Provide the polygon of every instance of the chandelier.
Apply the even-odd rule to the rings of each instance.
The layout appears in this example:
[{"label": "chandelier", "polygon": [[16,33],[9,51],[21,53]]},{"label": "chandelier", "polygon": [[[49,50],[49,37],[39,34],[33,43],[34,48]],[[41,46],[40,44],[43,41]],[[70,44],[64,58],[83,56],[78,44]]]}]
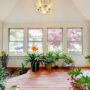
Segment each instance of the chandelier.
[{"label": "chandelier", "polygon": [[35,9],[37,13],[44,14],[44,15],[47,14],[51,14],[53,10],[53,2],[52,4],[51,0],[37,0],[37,2],[35,4]]}]

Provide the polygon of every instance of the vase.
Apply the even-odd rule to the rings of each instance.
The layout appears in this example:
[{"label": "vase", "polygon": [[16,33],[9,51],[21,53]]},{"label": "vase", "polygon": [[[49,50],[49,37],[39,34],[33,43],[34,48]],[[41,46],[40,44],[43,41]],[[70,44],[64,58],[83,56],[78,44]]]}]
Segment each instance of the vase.
[{"label": "vase", "polygon": [[35,62],[31,62],[31,68],[33,72],[37,72],[39,69],[39,61],[33,61]]}]

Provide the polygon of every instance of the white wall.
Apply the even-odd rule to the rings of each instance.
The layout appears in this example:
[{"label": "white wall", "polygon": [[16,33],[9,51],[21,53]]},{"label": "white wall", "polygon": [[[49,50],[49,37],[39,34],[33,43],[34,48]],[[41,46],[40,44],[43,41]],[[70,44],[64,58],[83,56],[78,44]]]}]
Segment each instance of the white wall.
[{"label": "white wall", "polygon": [[88,24],[88,53],[90,56],[90,21]]},{"label": "white wall", "polygon": [[0,52],[2,49],[2,24],[0,22]]},{"label": "white wall", "polygon": [[[24,24],[5,24],[3,34],[4,35],[3,38],[4,39],[3,44],[3,49],[8,52],[8,28],[25,28],[23,29],[32,28],[44,28],[44,30],[47,28],[56,28],[63,27],[64,31],[67,30],[68,27],[83,27],[83,54],[81,55],[71,55],[75,62],[75,66],[82,67],[80,66],[85,67],[89,66],[88,65],[88,64],[84,58],[88,53],[88,24],[86,23],[78,23],[80,22],[75,23],[71,22],[73,23],[38,23]],[[14,56],[10,57],[9,56],[8,67],[20,67],[21,66],[21,62],[24,60],[25,60],[26,57],[21,56],[19,57],[14,57],[16,56],[12,57]],[[68,37],[64,36],[64,40],[67,40],[67,38]],[[65,35],[65,32],[62,33]],[[67,51],[65,48],[65,52]],[[66,43],[64,46],[65,47]]]}]

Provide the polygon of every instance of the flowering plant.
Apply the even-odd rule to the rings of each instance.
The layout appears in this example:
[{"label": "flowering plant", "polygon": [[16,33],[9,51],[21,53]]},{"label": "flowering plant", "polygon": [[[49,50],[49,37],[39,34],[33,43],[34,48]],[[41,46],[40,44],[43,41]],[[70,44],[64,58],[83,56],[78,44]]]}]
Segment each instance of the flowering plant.
[{"label": "flowering plant", "polygon": [[82,72],[81,73],[81,69],[76,69],[76,71],[72,71],[67,74],[70,76],[71,76],[71,85],[76,88],[80,90],[90,90],[90,77],[88,76],[84,76]]},{"label": "flowering plant", "polygon": [[36,47],[32,47],[33,52],[34,51],[37,51],[39,49]]},{"label": "flowering plant", "polygon": [[32,47],[33,53],[28,54],[28,57],[26,61],[25,59],[25,66],[27,66],[29,62],[30,64],[31,62],[31,68],[33,72],[34,70],[34,72],[39,70],[39,66],[40,58],[41,58],[40,54],[39,54],[35,52],[39,49],[36,47]]},{"label": "flowering plant", "polygon": [[26,65],[30,62],[38,61],[40,57],[40,54],[38,54],[35,52],[39,49],[36,47],[32,47],[32,49],[34,53],[32,53],[28,54],[28,59],[26,61]]}]

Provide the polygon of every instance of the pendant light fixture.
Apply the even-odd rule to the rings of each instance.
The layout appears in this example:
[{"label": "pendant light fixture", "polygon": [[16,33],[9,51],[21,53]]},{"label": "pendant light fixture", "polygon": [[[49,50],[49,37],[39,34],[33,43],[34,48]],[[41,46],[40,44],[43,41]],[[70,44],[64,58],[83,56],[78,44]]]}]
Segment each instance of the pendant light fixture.
[{"label": "pendant light fixture", "polygon": [[37,2],[35,4],[35,8],[36,12],[44,15],[49,14],[51,14],[53,10],[53,2],[52,4],[51,0],[37,0]]}]

